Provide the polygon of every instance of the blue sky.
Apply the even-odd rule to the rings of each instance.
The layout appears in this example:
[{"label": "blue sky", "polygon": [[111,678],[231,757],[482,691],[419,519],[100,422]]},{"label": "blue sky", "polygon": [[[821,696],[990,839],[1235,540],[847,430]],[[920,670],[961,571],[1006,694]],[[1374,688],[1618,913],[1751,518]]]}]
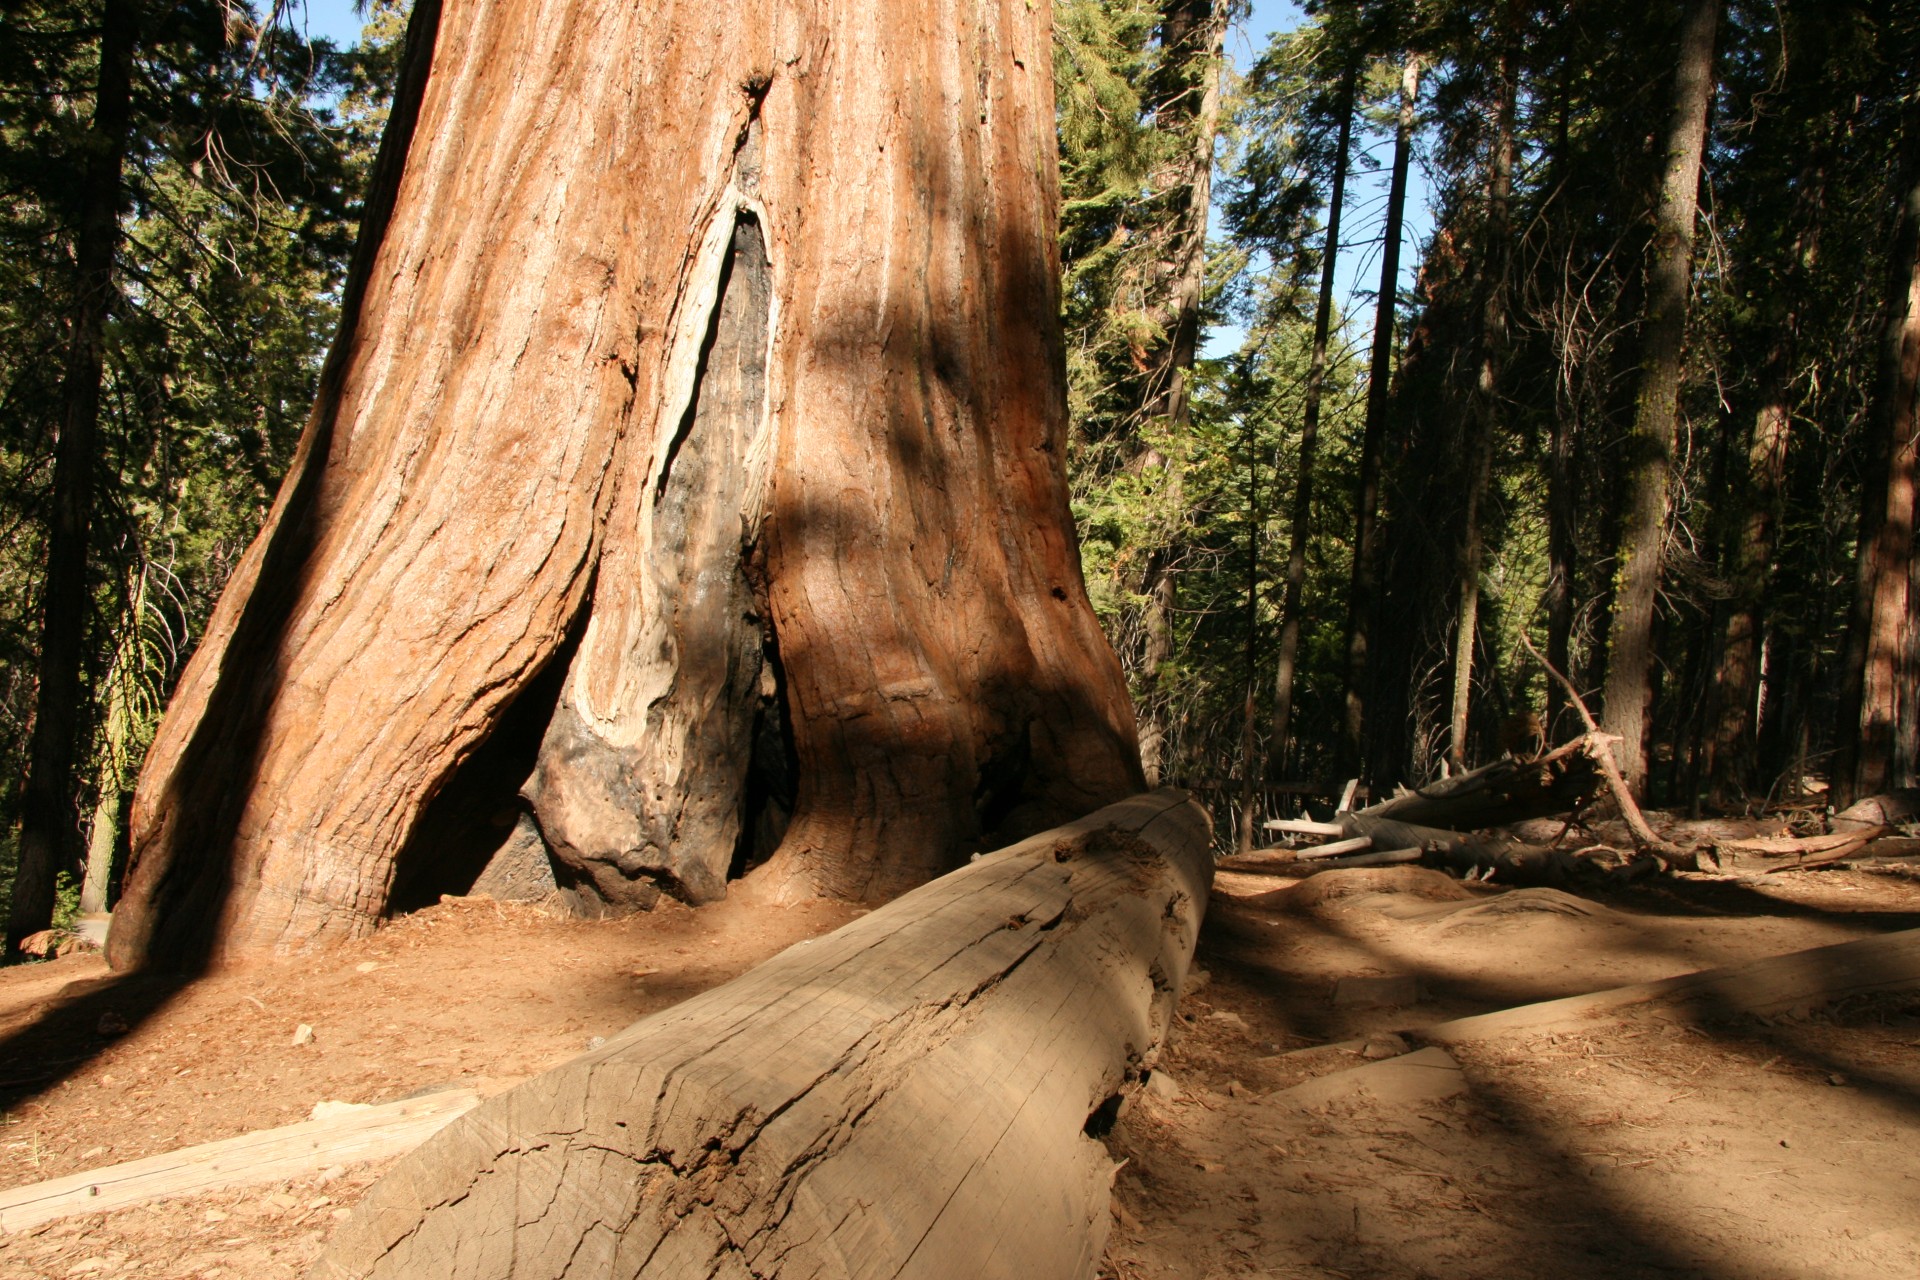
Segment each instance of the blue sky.
[{"label": "blue sky", "polygon": [[[1373,314],[1365,297],[1377,282],[1380,228],[1384,217],[1385,165],[1374,174],[1356,170],[1349,183],[1343,238],[1353,247],[1343,253],[1336,286],[1354,323],[1349,327],[1349,340],[1364,342]],[[1237,66],[1245,67],[1264,49],[1274,32],[1291,30],[1303,19],[1299,6],[1289,0],[1254,0],[1250,17],[1229,35],[1229,53]],[[358,36],[362,24],[351,0],[307,0],[305,21],[310,34],[330,37],[342,44],[351,44]],[[1401,288],[1411,287],[1418,269],[1418,247],[1431,229],[1431,218],[1426,208],[1427,186],[1416,164],[1409,203],[1407,235],[1402,252]],[[1241,338],[1237,331],[1223,330],[1210,335],[1208,354],[1220,354],[1232,349]],[[1376,153],[1383,162],[1390,158],[1385,147],[1376,145]]]},{"label": "blue sky", "polygon": [[306,28],[311,36],[326,36],[343,45],[353,43],[359,36],[363,19],[355,13],[351,0],[306,0],[305,9]]}]

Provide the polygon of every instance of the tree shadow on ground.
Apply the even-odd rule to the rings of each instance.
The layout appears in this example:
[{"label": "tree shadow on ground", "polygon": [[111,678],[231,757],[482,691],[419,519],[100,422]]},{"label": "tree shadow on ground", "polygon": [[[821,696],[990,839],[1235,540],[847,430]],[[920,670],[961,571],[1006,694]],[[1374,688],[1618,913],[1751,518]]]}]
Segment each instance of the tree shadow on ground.
[{"label": "tree shadow on ground", "polygon": [[[1258,1201],[1260,1215],[1301,1214],[1285,1256],[1260,1262],[1353,1275],[1638,1276],[1664,1273],[1727,1279],[1750,1276],[1766,1245],[1717,1256],[1702,1243],[1725,1236],[1725,1224],[1698,1222],[1685,1202],[1661,1197],[1662,1182],[1614,1175],[1588,1118],[1565,1110],[1567,1089],[1603,1108],[1609,1095],[1558,1075],[1562,1088],[1536,1094],[1506,1061],[1554,1072],[1529,1056],[1551,1031],[1573,1038],[1627,1034],[1628,1019],[1654,1020],[1731,1073],[1732,1064],[1811,1088],[1814,1107],[1830,1081],[1904,1124],[1920,1117],[1920,1079],[1840,1052],[1831,1027],[1886,1015],[1877,1003],[1890,999],[1920,1013],[1912,996],[1848,995],[1827,1010],[1816,997],[1805,1007],[1755,1012],[1753,991],[1728,981],[1680,1000],[1639,1005],[1622,1015],[1448,1046],[1466,1066],[1470,1089],[1464,1100],[1403,1112],[1335,1107],[1324,1119],[1306,1120],[1308,1170],[1285,1173],[1271,1199],[1255,1178],[1244,1192],[1221,1191]],[[1288,909],[1284,894],[1215,899],[1198,954],[1226,1000],[1248,1014],[1253,1036],[1322,1044],[1391,1025],[1419,1045],[1423,1024],[1547,999],[1525,978],[1463,979],[1457,965],[1421,961],[1417,947],[1393,947],[1343,916]],[[1701,969],[1670,946],[1672,927],[1635,926],[1629,909],[1654,917],[1773,917],[1852,923],[1860,934],[1878,934],[1920,926],[1915,913],[1880,910],[1852,912],[1788,903],[1735,883],[1683,883],[1590,895],[1622,912],[1626,944],[1667,962],[1667,972]],[[1313,965],[1288,951],[1334,945],[1350,968],[1410,975],[1425,992],[1419,1008],[1358,1013],[1335,1006],[1328,981],[1300,982]],[[1862,960],[1861,942],[1853,952],[1816,950],[1803,966],[1809,988],[1831,977],[1840,989],[1912,987],[1911,962]],[[1311,1073],[1364,1065],[1353,1039],[1347,1051],[1332,1047],[1263,1058],[1253,1065],[1312,1064]],[[1216,1122],[1227,1127],[1289,1103],[1272,1093]],[[1478,1250],[1470,1268],[1460,1264],[1461,1241],[1435,1243],[1451,1230]],[[1177,1201],[1181,1174],[1162,1163],[1157,1174]],[[1387,1185],[1395,1178],[1429,1180],[1421,1196]],[[1388,1202],[1399,1208],[1384,1225],[1377,1216]],[[1302,1185],[1325,1191],[1298,1199]]]}]

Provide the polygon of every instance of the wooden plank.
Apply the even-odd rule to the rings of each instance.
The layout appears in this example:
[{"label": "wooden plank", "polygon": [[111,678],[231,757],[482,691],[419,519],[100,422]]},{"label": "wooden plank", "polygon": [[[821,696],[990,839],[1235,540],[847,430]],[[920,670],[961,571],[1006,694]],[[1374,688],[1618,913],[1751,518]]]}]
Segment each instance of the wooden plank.
[{"label": "wooden plank", "polygon": [[1155,1060],[1190,960],[1212,873],[1208,816],[1183,791],[1139,796],[971,863],[825,937],[797,945],[733,982],[643,1020],[599,1048],[489,1101],[396,1165],[335,1234],[313,1277],[553,1278],[567,1276],[966,1280],[1093,1277],[1110,1221],[1111,1157],[1087,1137]]},{"label": "wooden plank", "polygon": [[1336,857],[1345,854],[1357,853],[1371,848],[1374,842],[1372,836],[1357,836],[1299,851],[1296,856],[1302,860],[1307,860]]},{"label": "wooden plank", "polygon": [[1333,859],[1331,865],[1344,868],[1402,864],[1417,862],[1424,856],[1424,850],[1417,848],[1397,848],[1377,851]]},{"label": "wooden plank", "polygon": [[251,1133],[0,1192],[0,1230],[17,1231],[68,1216],[114,1210],[156,1200],[234,1187],[279,1182],[312,1174],[333,1166],[353,1164],[403,1154],[479,1103],[479,1094],[471,1088],[455,1088],[387,1104],[355,1109],[320,1119]]},{"label": "wooden plank", "polygon": [[1653,1002],[1691,1004],[1713,1013],[1766,1014],[1827,1003],[1853,993],[1920,988],[1920,928],[1760,959],[1746,964],[1708,970],[1464,1018],[1420,1029],[1419,1039],[1439,1043],[1472,1040],[1575,1024]]},{"label": "wooden plank", "polygon": [[1295,834],[1324,835],[1340,836],[1346,834],[1346,829],[1339,822],[1322,822],[1299,819],[1276,819],[1266,821],[1263,825],[1265,829]]}]

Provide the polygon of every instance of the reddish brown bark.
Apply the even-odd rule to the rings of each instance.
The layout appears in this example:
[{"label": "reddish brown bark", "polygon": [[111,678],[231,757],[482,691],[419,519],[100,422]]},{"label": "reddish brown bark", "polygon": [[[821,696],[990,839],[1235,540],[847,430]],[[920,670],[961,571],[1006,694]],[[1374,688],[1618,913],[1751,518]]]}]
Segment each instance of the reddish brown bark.
[{"label": "reddish brown bark", "polygon": [[1916,434],[1920,432],[1920,134],[1909,133],[1900,189],[1901,204],[1889,262],[1888,290],[1876,389],[1868,425],[1873,460],[1863,480],[1854,601],[1842,694],[1832,795],[1839,806],[1910,781],[1895,774],[1900,719],[1914,716],[1914,677],[1906,658],[1913,623],[1910,597],[1916,500]]},{"label": "reddish brown bark", "polygon": [[422,812],[548,664],[567,662],[526,793],[562,864],[603,899],[640,900],[654,886],[698,900],[718,893],[735,847],[762,717],[781,708],[798,780],[790,823],[764,874],[784,893],[884,897],[946,869],[991,826],[1035,828],[1126,794],[1141,782],[1123,680],[1085,599],[1061,470],[1065,382],[1057,318],[1050,33],[1046,6],[982,0],[955,13],[888,3],[599,6],[575,0],[420,3],[342,330],[294,474],[224,599],[163,726],[135,797],[131,884],[112,936],[116,965],[267,947],[292,950],[366,932],[380,916]]},{"label": "reddish brown bark", "polygon": [[1738,805],[1753,781],[1764,596],[1771,564],[1777,506],[1784,483],[1791,422],[1784,368],[1789,340],[1783,333],[1769,364],[1769,393],[1755,415],[1749,444],[1744,495],[1747,504],[1730,557],[1730,581],[1733,592],[1711,689],[1710,736],[1705,745],[1711,799],[1719,806]]}]

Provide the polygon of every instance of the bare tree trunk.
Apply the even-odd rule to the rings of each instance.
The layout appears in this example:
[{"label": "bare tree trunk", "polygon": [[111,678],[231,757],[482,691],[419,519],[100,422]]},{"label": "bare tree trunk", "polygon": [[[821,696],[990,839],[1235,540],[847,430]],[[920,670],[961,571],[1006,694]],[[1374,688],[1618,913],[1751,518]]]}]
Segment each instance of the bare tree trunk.
[{"label": "bare tree trunk", "polygon": [[[1209,0],[1166,0],[1160,32],[1165,62],[1151,101],[1157,117],[1168,130],[1186,129],[1186,145],[1154,180],[1156,189],[1172,193],[1175,205],[1166,223],[1156,230],[1166,244],[1159,266],[1166,295],[1153,318],[1167,337],[1147,385],[1158,388],[1148,409],[1174,434],[1184,434],[1192,422],[1187,383],[1197,353],[1201,302],[1205,284],[1206,237],[1219,109],[1220,66],[1228,15],[1227,5]],[[1148,691],[1142,733],[1142,757],[1146,777],[1153,786],[1163,780],[1171,698],[1163,684],[1172,654],[1172,619],[1178,588],[1171,554],[1152,556],[1145,579]],[[1192,72],[1200,68],[1197,97]]]},{"label": "bare tree trunk", "polygon": [[1357,513],[1347,631],[1347,665],[1342,745],[1343,763],[1356,768],[1364,758],[1369,639],[1377,580],[1377,535],[1380,477],[1391,388],[1393,339],[1398,288],[1399,261],[1421,65],[1419,54],[1408,54],[1403,65],[1393,165],[1391,172],[1371,356],[1356,508]]},{"label": "bare tree trunk", "polygon": [[1507,274],[1511,235],[1509,208],[1512,186],[1517,79],[1510,42],[1497,59],[1498,100],[1495,108],[1483,255],[1486,273],[1475,384],[1467,417],[1470,430],[1468,488],[1459,573],[1449,751],[1452,766],[1463,771],[1469,766],[1468,731],[1474,653],[1478,628],[1480,583],[1485,547],[1480,510],[1491,479],[1493,445],[1500,418],[1499,374],[1507,348]]},{"label": "bare tree trunk", "polygon": [[[1551,420],[1549,444],[1547,490],[1549,576],[1546,589],[1547,635],[1547,662],[1562,674],[1575,671],[1571,653],[1574,616],[1574,590],[1578,551],[1578,516],[1575,454],[1580,445],[1583,397],[1568,386],[1564,375],[1560,382],[1568,393]],[[1545,734],[1548,742],[1563,742],[1571,735],[1573,711],[1566,690],[1551,677],[1546,682]],[[1568,166],[1570,94],[1562,83],[1556,86],[1554,113],[1555,142],[1550,160],[1556,178]]]},{"label": "bare tree trunk", "polygon": [[1240,854],[1251,853],[1260,816],[1257,783],[1261,770],[1257,757],[1257,673],[1258,661],[1259,539],[1266,520],[1259,506],[1255,417],[1249,413],[1243,419],[1243,444],[1247,468],[1246,512],[1247,516],[1244,688],[1244,710],[1240,757],[1241,779],[1240,815],[1235,846]]},{"label": "bare tree trunk", "polygon": [[1288,759],[1308,543],[1310,532],[1318,433],[1324,389],[1336,274],[1358,73],[1358,61],[1348,64],[1339,89],[1340,123],[1334,158],[1320,283],[1316,307],[1314,340],[1304,398],[1276,674],[1275,700],[1268,760],[1268,774],[1278,781]]},{"label": "bare tree trunk", "polygon": [[1177,603],[1177,579],[1164,549],[1150,555],[1142,586],[1147,602],[1142,620],[1145,636],[1143,656],[1149,690],[1140,711],[1140,737],[1143,774],[1149,786],[1160,786],[1164,781],[1171,734],[1168,719],[1171,710],[1165,676],[1174,653],[1172,619]]},{"label": "bare tree trunk", "polygon": [[113,297],[123,189],[122,170],[130,126],[132,64],[141,13],[137,0],[105,0],[101,15],[98,74],[74,256],[75,290],[62,392],[63,414],[55,456],[52,515],[48,532],[35,715],[23,795],[18,861],[10,904],[6,951],[13,955],[25,936],[49,927],[55,905],[57,874],[74,850],[79,826],[74,801],[74,765],[83,698],[81,680],[88,608],[87,565],[92,521],[105,329]]},{"label": "bare tree trunk", "polygon": [[1635,793],[1643,792],[1647,774],[1646,731],[1651,696],[1652,638],[1656,598],[1662,572],[1662,548],[1692,276],[1692,258],[1700,172],[1713,86],[1713,56],[1721,0],[1693,0],[1684,17],[1667,142],[1665,173],[1656,211],[1643,332],[1640,381],[1626,467],[1626,506],[1615,573],[1614,620],[1610,631],[1604,706],[1607,728],[1621,737],[1621,770]]},{"label": "bare tree trunk", "polygon": [[[1546,591],[1547,631],[1546,658],[1557,669],[1568,673],[1574,670],[1571,656],[1574,615],[1574,581],[1577,565],[1576,451],[1580,426],[1577,416],[1564,411],[1555,416],[1550,433],[1548,467],[1548,545],[1549,573]],[[1567,695],[1555,681],[1547,681],[1545,731],[1549,742],[1564,741],[1570,731],[1567,721],[1573,714]]]},{"label": "bare tree trunk", "polygon": [[617,903],[643,903],[651,886],[697,901],[720,890],[738,854],[749,780],[758,769],[795,778],[790,822],[761,874],[777,894],[883,898],[947,869],[994,830],[1038,829],[1142,785],[1122,674],[1086,600],[1066,497],[1049,11],[1014,0],[980,0],[958,12],[867,1],[820,12],[783,0],[696,6],[604,6],[577,0],[425,0],[414,9],[403,72],[321,397],[277,507],[228,588],[150,754],[134,804],[132,878],[113,933],[113,963],[183,963],[255,948],[299,949],[365,933],[379,919],[422,813],[527,691],[558,699],[550,715],[524,714],[532,812],[573,884]]},{"label": "bare tree trunk", "polygon": [[1712,706],[1708,731],[1706,771],[1711,801],[1722,807],[1738,803],[1755,781],[1762,608],[1772,563],[1776,515],[1784,482],[1790,430],[1789,385],[1791,340],[1783,330],[1769,360],[1765,379],[1768,390],[1754,418],[1748,451],[1744,514],[1731,551],[1732,602],[1728,611],[1711,692]]},{"label": "bare tree trunk", "polygon": [[143,675],[143,630],[147,605],[147,569],[144,564],[133,570],[128,597],[128,626],[117,645],[107,677],[101,753],[104,764],[97,782],[97,798],[89,831],[84,875],[79,898],[79,910],[87,915],[107,912],[115,858],[123,831],[124,792],[132,780],[137,762],[129,757],[138,729],[145,728],[145,700],[138,689]]},{"label": "bare tree trunk", "polygon": [[1920,384],[1920,159],[1920,136],[1911,130],[1903,141],[1908,153],[1900,185],[1901,206],[1889,264],[1888,294],[1875,392],[1867,428],[1873,456],[1863,480],[1854,597],[1843,680],[1832,782],[1832,800],[1839,807],[1907,781],[1895,775],[1897,728],[1903,702],[1908,715],[1914,714],[1906,653],[1912,620],[1909,593],[1914,540],[1917,389]]}]

